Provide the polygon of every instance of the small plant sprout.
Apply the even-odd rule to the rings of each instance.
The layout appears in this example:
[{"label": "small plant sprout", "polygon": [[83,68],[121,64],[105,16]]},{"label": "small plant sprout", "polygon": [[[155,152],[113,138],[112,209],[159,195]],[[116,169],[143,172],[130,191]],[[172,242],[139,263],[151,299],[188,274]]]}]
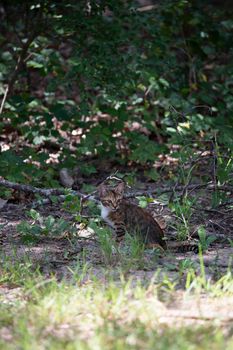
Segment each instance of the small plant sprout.
[{"label": "small plant sprout", "polygon": [[205,226],[200,226],[198,230],[199,242],[199,243],[201,247],[202,251],[204,251],[208,250],[209,246],[217,239],[215,236],[207,236],[206,231],[204,227]]},{"label": "small plant sprout", "polygon": [[179,272],[180,276],[181,276],[185,273],[190,269],[194,268],[194,262],[190,259],[186,258],[186,259],[180,261],[179,264]]},{"label": "small plant sprout", "polygon": [[68,266],[68,269],[72,274],[74,281],[79,285],[81,285],[84,281],[91,269],[88,262],[85,262],[85,259],[82,263],[78,261],[74,268],[72,268]]},{"label": "small plant sprout", "polygon": [[180,200],[176,200],[171,206],[171,208],[178,220],[178,222],[176,225],[177,235],[177,239],[182,241],[188,239],[189,237],[190,231],[190,227],[189,222],[193,212],[192,206],[194,202],[185,197],[182,203],[181,204]]}]

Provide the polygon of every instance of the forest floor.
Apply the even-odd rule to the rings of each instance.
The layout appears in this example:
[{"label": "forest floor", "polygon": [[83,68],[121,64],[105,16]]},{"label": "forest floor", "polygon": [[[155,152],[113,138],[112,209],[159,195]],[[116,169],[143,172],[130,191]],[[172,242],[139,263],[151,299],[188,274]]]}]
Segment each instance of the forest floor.
[{"label": "forest floor", "polygon": [[[1,271],[0,282],[0,300],[2,307],[0,319],[0,345],[13,350],[17,344],[26,349],[34,344],[34,348],[83,349],[101,348],[112,349],[152,349],[156,344],[160,344],[158,348],[189,348],[193,343],[198,348],[229,349],[233,344],[233,285],[232,272],[233,250],[233,221],[232,208],[226,205],[214,210],[207,206],[210,194],[207,190],[204,196],[196,191],[193,195],[199,198],[198,204],[189,220],[189,234],[192,240],[198,237],[198,230],[204,223],[205,235],[203,243],[207,245],[202,253],[196,254],[194,252],[180,253],[170,250],[165,253],[147,249],[141,250],[131,242],[126,242],[121,245],[118,252],[109,242],[100,239],[93,230],[82,224],[73,223],[75,233],[71,236],[62,234],[42,235],[36,240],[28,243],[22,240],[22,233],[16,228],[23,221],[33,226],[36,222],[26,214],[30,208],[30,203],[6,203],[0,210]],[[156,217],[159,213],[168,223],[165,233],[168,241],[174,241],[179,223],[171,210],[166,206],[156,201],[149,204],[148,209]],[[46,204],[35,209],[42,217],[53,216],[56,220],[63,219],[67,222],[74,222],[74,215],[66,211],[61,204]],[[215,241],[209,244],[208,237],[215,236]],[[164,334],[163,341],[159,337],[160,333]],[[45,339],[39,347],[41,337]],[[99,220],[98,210],[95,216]],[[144,184],[146,188],[152,185]],[[33,341],[29,333],[33,335]]]}]

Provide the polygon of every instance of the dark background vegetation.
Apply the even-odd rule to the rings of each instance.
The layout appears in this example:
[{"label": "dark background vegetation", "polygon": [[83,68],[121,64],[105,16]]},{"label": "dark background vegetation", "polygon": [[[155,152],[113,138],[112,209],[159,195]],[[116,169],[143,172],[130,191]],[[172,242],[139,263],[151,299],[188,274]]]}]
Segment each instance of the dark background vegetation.
[{"label": "dark background vegetation", "polygon": [[[229,180],[232,172],[233,126],[233,7],[231,1],[168,1],[117,1],[113,0],[85,1],[39,1],[2,1],[0,7],[0,87],[1,99],[0,132],[0,175],[9,180],[45,186],[58,186],[58,169],[78,167],[80,175],[87,177],[96,173],[109,172],[114,168],[125,171],[141,169],[149,179],[156,180],[162,176],[166,165],[196,161],[200,155],[214,158],[214,171],[212,166],[209,171],[201,171],[196,175],[207,181],[223,184]],[[177,181],[175,175],[170,174],[167,178]],[[1,194],[9,195],[9,191],[1,189]]]}]

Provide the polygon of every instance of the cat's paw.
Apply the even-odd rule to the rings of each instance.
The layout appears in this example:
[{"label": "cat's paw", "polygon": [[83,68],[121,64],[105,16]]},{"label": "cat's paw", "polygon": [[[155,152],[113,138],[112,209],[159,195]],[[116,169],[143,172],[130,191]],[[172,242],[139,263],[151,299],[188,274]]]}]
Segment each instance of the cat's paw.
[{"label": "cat's paw", "polygon": [[148,243],[146,246],[146,248],[151,249],[158,249],[164,252],[165,251],[163,247],[157,243]]}]

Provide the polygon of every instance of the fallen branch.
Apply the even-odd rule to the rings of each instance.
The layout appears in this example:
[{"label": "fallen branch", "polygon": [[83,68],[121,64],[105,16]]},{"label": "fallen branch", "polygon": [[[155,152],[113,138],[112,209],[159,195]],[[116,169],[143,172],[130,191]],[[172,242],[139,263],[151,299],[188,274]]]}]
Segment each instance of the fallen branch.
[{"label": "fallen branch", "polygon": [[[39,188],[29,185],[21,184],[13,182],[6,180],[2,177],[0,177],[0,185],[8,188],[24,192],[29,193],[39,194],[46,197],[50,197],[53,195],[57,195],[66,194],[64,193],[68,191],[65,189],[52,188],[48,189]],[[78,191],[76,194],[80,195],[79,194]],[[77,191],[72,191],[75,192]]]},{"label": "fallen branch", "polygon": [[[51,196],[56,196],[61,197],[59,201],[63,201],[67,192],[67,188],[40,188],[29,185],[21,184],[13,182],[6,180],[2,177],[0,177],[0,186],[2,186],[19,191],[30,193],[38,194],[51,200]],[[130,193],[126,193],[125,198],[131,198],[139,196],[145,196],[149,197],[155,194],[159,195],[173,191],[175,187],[169,186],[171,187],[165,187],[158,189],[154,190],[140,191],[131,191]],[[79,191],[69,190],[69,193],[80,197],[82,201],[88,200],[97,201],[96,195],[97,191],[93,191],[92,193],[88,194],[83,193]],[[201,184],[189,185],[188,188],[192,191],[195,189],[205,188],[209,190],[215,190],[215,184],[209,183],[207,184]],[[225,185],[218,185],[217,188],[219,190],[233,192],[233,186]],[[175,191],[179,192],[183,190],[184,186],[177,186]]]},{"label": "fallen branch", "polygon": [[[179,192],[183,191],[184,187],[186,187],[186,189],[190,190],[189,195],[192,191],[200,189],[205,188],[208,190],[213,190],[217,189],[222,191],[233,192],[233,186],[227,185],[217,185],[217,187],[212,183],[206,183],[204,184],[190,184],[187,186],[179,185],[181,186],[176,186],[175,189],[178,193]],[[148,197],[154,194],[160,195],[161,194],[168,193],[174,191],[174,186],[168,186],[170,187],[165,187],[158,189],[155,190],[137,191],[126,194],[127,198],[139,196],[146,196]]]}]

